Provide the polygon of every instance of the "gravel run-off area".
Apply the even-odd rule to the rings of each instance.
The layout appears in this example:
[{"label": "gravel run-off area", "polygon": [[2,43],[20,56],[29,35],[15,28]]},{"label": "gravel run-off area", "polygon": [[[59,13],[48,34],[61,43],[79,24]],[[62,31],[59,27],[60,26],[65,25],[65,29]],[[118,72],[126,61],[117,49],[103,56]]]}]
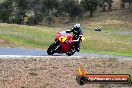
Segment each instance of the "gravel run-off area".
[{"label": "gravel run-off area", "polygon": [[62,56],[64,57],[56,56],[50,57],[46,56],[48,57],[10,57],[6,58],[4,57],[0,57],[0,88],[132,88],[130,84],[86,84],[82,86],[78,85],[76,81],[77,67],[80,65],[82,65],[85,70],[86,70],[88,74],[132,74],[132,60],[123,59],[107,58],[108,59],[97,58],[77,57],[70,57]]}]

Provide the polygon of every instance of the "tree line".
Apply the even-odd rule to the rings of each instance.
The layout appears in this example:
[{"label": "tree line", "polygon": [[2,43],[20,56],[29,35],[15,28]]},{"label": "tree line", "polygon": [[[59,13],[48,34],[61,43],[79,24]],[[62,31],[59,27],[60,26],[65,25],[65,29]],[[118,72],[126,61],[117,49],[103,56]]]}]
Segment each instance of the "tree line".
[{"label": "tree line", "polygon": [[[43,21],[45,19],[48,24],[51,24],[52,20],[52,17],[65,17],[69,18],[69,22],[70,21],[80,18],[83,18],[83,14],[87,12],[89,12],[91,17],[92,17],[94,12],[99,8],[102,8],[103,11],[105,11],[107,6],[108,10],[111,10],[113,1],[111,0],[4,0],[4,2],[0,4],[0,21],[8,23],[26,24],[32,25],[36,25]],[[128,0],[128,1],[132,1],[132,0]]]}]

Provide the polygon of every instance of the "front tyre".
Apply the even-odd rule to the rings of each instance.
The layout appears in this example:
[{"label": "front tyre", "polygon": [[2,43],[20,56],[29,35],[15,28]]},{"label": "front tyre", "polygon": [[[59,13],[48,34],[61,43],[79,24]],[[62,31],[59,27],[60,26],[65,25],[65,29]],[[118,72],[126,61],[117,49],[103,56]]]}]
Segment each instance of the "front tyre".
[{"label": "front tyre", "polygon": [[70,52],[65,53],[69,56],[74,55]]},{"label": "front tyre", "polygon": [[57,47],[56,43],[52,43],[47,50],[47,54],[49,55],[53,55],[55,52]]},{"label": "front tyre", "polygon": [[69,56],[71,56],[76,52],[67,52],[66,54]]}]

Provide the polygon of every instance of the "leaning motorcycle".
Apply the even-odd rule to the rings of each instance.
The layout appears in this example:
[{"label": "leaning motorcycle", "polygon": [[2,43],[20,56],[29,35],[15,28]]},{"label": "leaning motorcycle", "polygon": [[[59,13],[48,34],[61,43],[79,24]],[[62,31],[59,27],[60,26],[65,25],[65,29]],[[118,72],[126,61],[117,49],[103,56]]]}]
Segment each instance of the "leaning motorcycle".
[{"label": "leaning motorcycle", "polygon": [[[48,55],[53,55],[55,53],[61,53],[59,54],[65,53],[69,56],[73,55],[76,51],[76,46],[74,46],[73,37],[73,36],[69,34],[64,31],[57,33],[56,37],[55,38],[55,42],[51,44],[47,50]],[[79,38],[80,43],[81,42],[86,38],[82,35],[80,38]]]}]

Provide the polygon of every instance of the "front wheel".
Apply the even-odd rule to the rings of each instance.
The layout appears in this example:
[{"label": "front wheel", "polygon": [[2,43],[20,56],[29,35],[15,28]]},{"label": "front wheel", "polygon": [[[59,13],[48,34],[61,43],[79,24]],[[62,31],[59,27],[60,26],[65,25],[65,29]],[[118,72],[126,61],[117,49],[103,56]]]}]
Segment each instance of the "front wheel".
[{"label": "front wheel", "polygon": [[48,56],[49,55],[53,55],[57,49],[58,47],[59,46],[55,43],[52,43],[49,47],[47,51]]},{"label": "front wheel", "polygon": [[75,52],[76,51],[72,51],[70,52],[65,53],[69,56],[72,56]]}]

